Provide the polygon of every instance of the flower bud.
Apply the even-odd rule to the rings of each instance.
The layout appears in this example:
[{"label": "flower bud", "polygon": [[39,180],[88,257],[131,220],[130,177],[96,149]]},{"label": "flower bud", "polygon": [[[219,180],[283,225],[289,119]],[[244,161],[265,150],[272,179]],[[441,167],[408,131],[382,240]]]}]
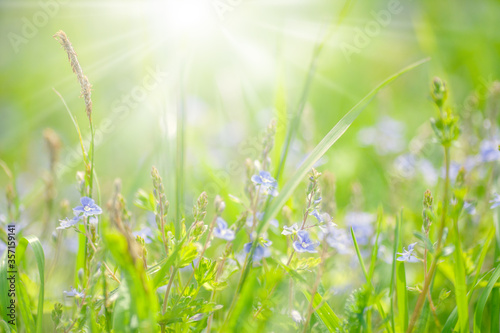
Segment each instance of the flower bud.
[{"label": "flower bud", "polygon": [[218,195],[217,195],[215,199],[215,210],[217,215],[221,215],[225,208],[225,203],[222,198]]},{"label": "flower bud", "polygon": [[447,90],[445,82],[440,78],[436,76],[433,80],[432,85],[431,94],[434,101],[436,105],[440,108],[442,107],[445,102],[447,98]]}]

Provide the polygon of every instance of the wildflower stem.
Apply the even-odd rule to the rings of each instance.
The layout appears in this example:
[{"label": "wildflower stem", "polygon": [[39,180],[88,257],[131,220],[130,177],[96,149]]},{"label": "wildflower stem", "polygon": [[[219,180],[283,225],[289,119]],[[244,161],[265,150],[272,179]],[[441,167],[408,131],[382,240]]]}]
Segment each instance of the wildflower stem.
[{"label": "wildflower stem", "polygon": [[311,295],[311,299],[308,307],[308,311],[306,315],[306,319],[304,325],[303,333],[306,333],[308,328],[311,317],[315,309],[314,309],[313,305],[314,299],[316,294],[323,274],[326,256],[327,252],[327,247],[325,243],[323,247],[322,245],[321,260],[321,264],[319,267],[315,282],[312,289]]},{"label": "wildflower stem", "polygon": [[433,258],[429,271],[425,274],[424,281],[424,285],[421,293],[418,298],[406,332],[411,333],[412,332],[426,299],[429,289],[432,280],[437,266],[437,262],[441,254],[442,240],[446,223],[447,212],[449,201],[448,197],[450,177],[449,176],[450,162],[449,153],[450,155],[450,150],[449,146],[445,146],[444,149],[445,171],[445,178],[443,200],[443,205],[437,244],[436,254]]},{"label": "wildflower stem", "polygon": [[174,267],[174,268],[171,273],[171,274],[167,287],[164,298],[162,309],[162,314],[165,314],[168,301],[169,294],[173,283],[174,278],[177,272],[177,267]]},{"label": "wildflower stem", "polygon": [[[214,214],[214,217],[209,227],[209,231],[205,242],[202,250],[199,257],[200,258],[196,265],[193,267],[193,271],[187,280],[179,296],[178,300],[180,300],[180,297],[182,297],[190,282],[194,276],[196,271],[198,268],[203,257],[205,253],[211,238],[214,226],[215,226],[215,222],[218,216]],[[195,224],[199,221],[195,221],[194,224]]]}]

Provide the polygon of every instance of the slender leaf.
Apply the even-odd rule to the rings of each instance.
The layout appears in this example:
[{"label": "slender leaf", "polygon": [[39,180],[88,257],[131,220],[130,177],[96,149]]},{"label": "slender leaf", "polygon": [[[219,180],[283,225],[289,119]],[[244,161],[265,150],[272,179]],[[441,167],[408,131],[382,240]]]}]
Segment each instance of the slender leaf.
[{"label": "slender leaf", "polygon": [[496,268],[491,277],[486,287],[483,291],[477,303],[474,315],[474,333],[481,332],[481,327],[483,316],[483,312],[487,301],[490,294],[493,289],[495,284],[500,278],[500,263]]},{"label": "slender leaf", "polygon": [[378,92],[383,88],[403,74],[415,68],[428,61],[429,57],[412,64],[386,79],[371,91],[356,104],[330,131],[313,150],[306,159],[295,172],[280,192],[278,196],[272,201],[269,208],[266,212],[262,222],[258,225],[258,234],[260,234],[267,225],[269,221],[277,215],[290,196],[291,196],[296,188],[314,165],[330,148],[345,132]]},{"label": "slender leaf", "polygon": [[[396,276],[396,296],[397,294],[398,321],[401,331],[406,331],[408,327],[408,298],[406,280],[405,265],[404,261],[398,261],[394,258],[395,262]],[[398,244],[397,249],[402,252],[401,226],[402,224],[402,218],[403,214],[401,213],[397,220],[399,233],[399,237],[395,241],[396,244]]]},{"label": "slender leaf", "polygon": [[383,211],[382,206],[379,210],[377,218],[377,224],[375,241],[374,245],[372,249],[371,257],[370,266],[368,277],[369,280],[371,281],[373,277],[374,272],[378,254],[379,246],[379,238],[381,231],[381,226],[383,218]]},{"label": "slender leaf", "polygon": [[45,267],[45,260],[43,248],[40,242],[37,237],[33,236],[26,236],[20,240],[18,245],[16,249],[16,265],[19,267],[24,258],[26,249],[29,244],[34,252],[36,262],[37,262],[40,284],[36,322],[36,332],[39,333],[43,332],[43,317],[44,295],[44,289],[45,285],[44,281]]},{"label": "slender leaf", "polygon": [[454,256],[454,269],[455,281],[454,285],[455,289],[455,296],[457,304],[458,315],[459,325],[459,332],[464,333],[469,332],[468,313],[468,303],[466,281],[465,263],[464,262],[458,228],[458,223],[457,219],[454,219],[454,235],[453,239],[455,247]]},{"label": "slender leaf", "polygon": [[[320,319],[330,332],[334,332],[339,329],[341,329],[341,322],[339,318],[330,307],[327,302],[324,302],[322,296],[317,292],[314,297],[313,303],[313,307],[317,309],[315,313]],[[309,303],[311,300],[311,294],[307,290],[303,289],[303,292]],[[318,308],[319,304],[321,306]]]}]

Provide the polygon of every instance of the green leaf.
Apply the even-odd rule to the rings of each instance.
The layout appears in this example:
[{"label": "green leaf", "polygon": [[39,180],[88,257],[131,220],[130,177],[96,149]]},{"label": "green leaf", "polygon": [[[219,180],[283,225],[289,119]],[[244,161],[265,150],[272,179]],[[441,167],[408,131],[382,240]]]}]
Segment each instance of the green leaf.
[{"label": "green leaf", "polygon": [[455,286],[455,296],[457,305],[459,326],[459,332],[466,333],[469,331],[468,308],[468,304],[466,280],[466,275],[465,266],[459,234],[458,227],[458,222],[456,218],[453,221],[453,239],[455,247],[454,256],[454,263],[453,267],[455,279],[454,288]]},{"label": "green leaf", "polygon": [[[158,303],[156,296],[155,289],[148,277],[143,266],[142,260],[138,259],[138,256],[132,252],[133,250],[125,237],[121,234],[117,232],[108,230],[103,230],[103,239],[107,248],[120,269],[123,277],[119,290],[119,294],[122,299],[122,306],[126,309],[128,302],[130,305],[130,312],[129,316],[130,320],[129,326],[134,327],[138,327],[139,332],[152,332],[156,326],[155,319]],[[128,301],[127,297],[130,297],[130,301]]]},{"label": "green leaf", "polygon": [[40,242],[37,237],[33,236],[26,236],[20,240],[18,245],[16,249],[16,265],[19,267],[24,258],[26,249],[28,245],[30,245],[34,253],[37,264],[40,281],[40,287],[38,301],[38,306],[36,320],[36,333],[42,333],[43,317],[44,293],[44,278],[45,260],[43,248]]},{"label": "green leaf", "polygon": [[382,207],[380,207],[377,218],[377,224],[375,241],[374,245],[372,249],[370,265],[369,273],[368,276],[368,280],[372,280],[375,269],[375,267],[377,259],[379,247],[379,237],[381,232],[381,228],[383,217],[383,211]]},{"label": "green leaf", "polygon": [[10,333],[11,331],[11,330],[8,324],[4,320],[0,320],[0,332],[5,333]]},{"label": "green leaf", "polygon": [[496,267],[486,287],[483,291],[477,303],[474,315],[474,333],[481,332],[481,325],[483,317],[483,312],[487,301],[490,294],[493,289],[495,284],[500,278],[500,264],[496,266]]},{"label": "green leaf", "polygon": [[401,210],[401,214],[397,218],[397,238],[395,238],[395,244],[393,260],[393,271],[395,271],[396,283],[396,291],[398,314],[398,321],[401,331],[406,331],[408,327],[408,296],[407,292],[406,279],[405,266],[403,261],[396,261],[396,254],[397,250],[402,251],[402,234],[401,229],[403,214]]},{"label": "green leaf", "polygon": [[[341,321],[328,304],[327,302],[323,302],[322,296],[317,292],[314,297],[313,304],[313,308],[317,309],[315,313],[320,319],[330,332],[334,332],[341,329]],[[309,303],[311,300],[311,294],[306,290],[304,289],[302,290]],[[319,308],[317,307],[322,304]]]}]

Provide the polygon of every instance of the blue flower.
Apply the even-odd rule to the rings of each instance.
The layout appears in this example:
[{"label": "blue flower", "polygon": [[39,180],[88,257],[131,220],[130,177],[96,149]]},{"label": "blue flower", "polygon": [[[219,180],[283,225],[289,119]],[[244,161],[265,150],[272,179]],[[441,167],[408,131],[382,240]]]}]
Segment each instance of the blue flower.
[{"label": "blue flower", "polygon": [[375,215],[365,212],[350,212],[345,216],[346,224],[347,226],[352,227],[357,239],[357,242],[361,245],[365,245],[369,243],[370,238],[374,232],[374,228],[373,223],[375,220]]},{"label": "blue flower", "polygon": [[102,209],[98,206],[95,203],[93,199],[86,197],[82,197],[80,200],[82,206],[78,206],[74,208],[73,209],[75,215],[78,214],[83,214],[84,217],[90,217],[88,216],[98,215],[102,213]]},{"label": "blue flower", "polygon": [[[252,226],[253,228],[254,221],[253,214],[249,214],[247,217],[246,221],[246,225],[251,228]],[[277,228],[279,228],[279,223],[277,219],[271,219],[273,220],[269,220],[269,224],[274,227]],[[258,212],[257,211],[256,216],[257,221],[262,221],[263,216],[264,218],[264,213],[262,212]]]},{"label": "blue flower", "polygon": [[80,291],[82,292],[78,292],[75,288],[71,287],[69,292],[67,291],[65,291],[63,292],[66,297],[84,298],[85,294],[84,290]]},{"label": "blue flower", "polygon": [[470,215],[475,215],[476,213],[476,209],[473,203],[469,202],[464,202],[463,207],[464,210]]},{"label": "blue flower", "polygon": [[396,259],[399,261],[412,262],[418,262],[419,260],[413,255],[414,247],[417,243],[413,243],[408,246],[408,250],[406,250],[403,246],[403,253],[396,253],[401,256]]},{"label": "blue flower", "polygon": [[295,234],[299,231],[299,227],[298,227],[297,223],[296,223],[291,226],[283,226],[283,230],[281,234],[284,235],[290,235]]},{"label": "blue flower", "polygon": [[302,323],[304,320],[304,319],[299,312],[300,311],[294,310],[293,309],[290,313],[292,320],[298,324]]},{"label": "blue flower", "polygon": [[500,159],[500,153],[498,144],[493,140],[485,140],[481,142],[480,151],[481,160],[484,162],[488,162],[495,161]]},{"label": "blue flower", "polygon": [[277,182],[271,175],[268,171],[260,171],[258,175],[255,175],[251,177],[252,183],[253,181],[256,185],[260,186],[262,193],[267,194],[265,195],[269,194],[273,196],[277,196],[278,194],[277,189],[276,191],[277,186]]},{"label": "blue flower", "polygon": [[228,228],[227,222],[225,221],[220,217],[218,217],[216,221],[217,226],[213,228],[213,233],[215,237],[227,240],[228,241],[232,241],[235,237],[235,233],[233,230],[229,229]]},{"label": "blue flower", "polygon": [[83,216],[74,216],[71,220],[67,218],[63,220],[60,220],[60,226],[55,229],[66,229],[70,228],[75,225],[78,224],[82,217]]},{"label": "blue flower", "polygon": [[293,242],[293,246],[296,251],[299,252],[305,252],[314,253],[318,252],[314,249],[319,245],[318,243],[314,243],[310,238],[309,233],[305,230],[301,230],[297,232],[297,239]]},{"label": "blue flower", "polygon": [[[268,257],[272,254],[268,248],[268,247],[272,245],[272,241],[265,239],[260,242],[257,245],[253,256],[253,260],[257,262],[261,260],[263,258]],[[249,253],[252,247],[253,242],[249,242],[244,245],[244,251],[245,253]]]},{"label": "blue flower", "polygon": [[324,220],[322,216],[318,211],[318,210],[314,209],[316,210],[312,210],[314,211],[308,215],[310,215],[315,217],[318,221],[320,223],[324,222]]},{"label": "blue flower", "polygon": [[490,199],[490,203],[493,204],[489,207],[492,209],[497,207],[500,206],[500,196],[497,192],[495,195],[494,193],[494,197],[491,201]]},{"label": "blue flower", "polygon": [[326,237],[326,241],[329,246],[337,250],[338,253],[343,254],[347,254],[351,253],[350,248],[351,242],[350,244],[350,239],[347,235],[346,231],[342,229],[338,229],[334,223],[329,223],[325,227],[321,228],[322,231],[320,235],[321,239],[325,239],[323,238]]},{"label": "blue flower", "polygon": [[147,244],[151,243],[154,238],[154,235],[151,228],[149,227],[145,227],[139,231],[132,232],[134,233],[132,234],[136,237],[138,236],[142,238],[146,244]]}]

